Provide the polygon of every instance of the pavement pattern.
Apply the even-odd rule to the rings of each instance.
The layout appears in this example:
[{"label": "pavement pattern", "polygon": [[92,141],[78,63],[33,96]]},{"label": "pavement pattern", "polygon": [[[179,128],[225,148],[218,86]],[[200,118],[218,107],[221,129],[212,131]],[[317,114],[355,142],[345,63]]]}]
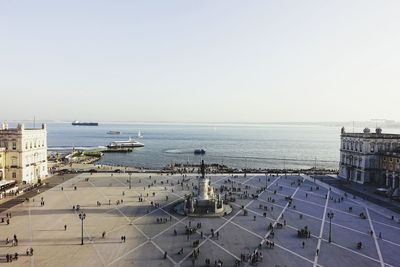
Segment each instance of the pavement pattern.
[{"label": "pavement pattern", "polygon": [[[238,261],[243,260],[238,266],[251,266],[246,260],[256,249],[262,256],[262,261],[257,262],[256,266],[400,266],[400,232],[399,215],[368,202],[343,193],[307,176],[267,176],[263,174],[239,175],[219,175],[209,176],[213,187],[240,188],[240,192],[234,192],[230,197],[236,198],[230,204],[234,210],[228,216],[217,218],[193,218],[181,216],[173,212],[173,207],[197,184],[196,175],[189,175],[184,178],[180,175],[138,174],[107,174],[95,173],[78,175],[0,214],[0,218],[11,212],[10,224],[0,223],[0,264],[7,266],[207,266],[205,262],[209,258],[212,267],[219,260],[226,266],[234,266]],[[310,238],[298,238],[298,230],[307,226],[310,231]],[[202,224],[193,235],[185,235],[185,227]],[[19,253],[18,259],[6,263],[5,254]],[[13,239],[14,233],[19,241],[17,246],[5,243],[6,238]],[[78,215],[81,211],[87,215],[83,221],[83,246],[81,242],[82,223]],[[200,252],[195,261],[192,256],[194,248]],[[24,254],[31,246],[34,251],[32,256]],[[268,242],[274,242],[274,249],[267,246]],[[327,214],[333,212],[331,224]],[[357,242],[362,242],[362,249],[357,248]],[[365,214],[365,219],[360,218],[359,213]],[[79,204],[80,210],[72,209]],[[121,239],[122,235],[126,237],[125,243]],[[329,229],[331,233],[331,242],[329,242]],[[193,247],[195,240],[199,245]],[[211,236],[211,228],[215,234]]]}]

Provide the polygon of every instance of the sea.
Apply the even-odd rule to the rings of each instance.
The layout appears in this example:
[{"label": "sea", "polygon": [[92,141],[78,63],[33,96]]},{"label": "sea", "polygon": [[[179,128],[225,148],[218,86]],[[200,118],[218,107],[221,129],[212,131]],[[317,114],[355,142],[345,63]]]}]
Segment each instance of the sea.
[{"label": "sea", "polygon": [[[340,142],[340,127],[311,125],[253,124],[201,124],[167,123],[101,123],[97,126],[73,126],[69,123],[48,123],[48,147],[50,151],[69,152],[72,148],[85,149],[103,147],[116,140],[136,139],[146,146],[139,148],[130,153],[106,153],[98,163],[105,164],[160,169],[172,163],[198,163],[203,159],[208,163],[216,163],[226,165],[233,168],[290,169],[320,168],[337,169],[339,156]],[[194,155],[194,149],[203,149],[207,152],[203,155]],[[120,131],[121,135],[111,135],[106,133],[110,131]],[[142,138],[137,138],[140,131]]]}]

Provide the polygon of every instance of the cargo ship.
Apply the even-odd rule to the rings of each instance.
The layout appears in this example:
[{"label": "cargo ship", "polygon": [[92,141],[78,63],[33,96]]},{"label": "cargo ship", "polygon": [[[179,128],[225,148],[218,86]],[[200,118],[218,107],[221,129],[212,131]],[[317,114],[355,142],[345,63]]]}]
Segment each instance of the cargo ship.
[{"label": "cargo ship", "polygon": [[72,122],[72,125],[75,126],[97,126],[100,124],[97,122],[85,122],[76,121]]},{"label": "cargo ship", "polygon": [[112,135],[119,135],[122,133],[119,131],[115,131],[111,130],[113,131],[108,131],[107,134]]}]

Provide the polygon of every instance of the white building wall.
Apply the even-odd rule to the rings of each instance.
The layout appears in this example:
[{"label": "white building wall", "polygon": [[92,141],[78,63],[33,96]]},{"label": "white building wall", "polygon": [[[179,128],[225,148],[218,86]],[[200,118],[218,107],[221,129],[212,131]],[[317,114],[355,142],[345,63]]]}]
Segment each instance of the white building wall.
[{"label": "white building wall", "polygon": [[42,130],[25,130],[22,137],[21,142],[21,148],[23,155],[21,160],[24,167],[22,174],[23,180],[30,183],[33,182],[37,182],[38,179],[43,179],[48,175],[47,170],[47,133],[46,128]]}]

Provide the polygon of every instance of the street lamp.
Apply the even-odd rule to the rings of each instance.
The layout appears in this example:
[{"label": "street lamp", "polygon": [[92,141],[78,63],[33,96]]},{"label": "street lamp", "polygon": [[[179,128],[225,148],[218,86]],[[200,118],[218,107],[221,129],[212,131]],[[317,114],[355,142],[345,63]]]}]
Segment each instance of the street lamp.
[{"label": "street lamp", "polygon": [[332,212],[328,212],[327,215],[329,219],[330,222],[329,227],[329,244],[331,241],[331,220],[333,219],[334,215],[334,213]]},{"label": "street lamp", "polygon": [[284,163],[283,161],[284,165],[284,174],[286,179],[286,155],[284,158]]},{"label": "street lamp", "polygon": [[85,220],[86,216],[87,215],[83,212],[80,212],[79,214],[79,218],[81,221],[81,245],[83,245],[83,221]]}]

